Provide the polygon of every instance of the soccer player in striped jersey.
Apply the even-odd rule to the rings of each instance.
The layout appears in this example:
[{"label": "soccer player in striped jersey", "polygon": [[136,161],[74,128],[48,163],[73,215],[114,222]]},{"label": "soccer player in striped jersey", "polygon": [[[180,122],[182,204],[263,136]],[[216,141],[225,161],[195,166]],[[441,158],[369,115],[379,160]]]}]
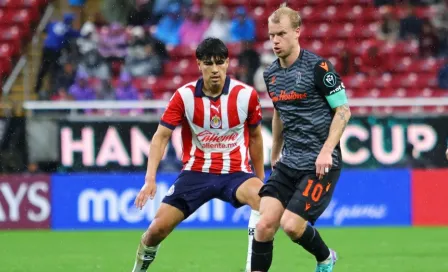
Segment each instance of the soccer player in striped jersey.
[{"label": "soccer player in striped jersey", "polygon": [[[263,184],[264,176],[263,143],[260,124],[262,116],[258,95],[254,88],[233,79],[226,75],[229,62],[227,46],[220,40],[215,38],[207,38],[198,47],[196,51],[197,63],[203,77],[194,82],[189,83],[177,89],[163,115],[158,128],[152,139],[148,160],[145,182],[135,201],[135,205],[141,209],[149,198],[153,198],[156,192],[156,174],[158,166],[174,128],[178,125],[182,125],[183,168],[176,181],[169,190],[148,229],[142,237],[138,250],[133,272],[146,271],[155,258],[161,242],[173,231],[176,226],[193,213],[201,206],[212,199],[217,198],[230,203],[237,208],[247,204],[252,208],[249,224],[249,241],[246,268],[250,272],[251,253],[253,234],[259,216],[258,212],[260,198],[258,194]],[[249,162],[249,154],[253,165],[254,173]]]},{"label": "soccer player in striped jersey", "polygon": [[280,225],[291,240],[313,255],[317,261],[316,272],[332,272],[337,259],[336,253],[327,246],[313,225],[329,204],[339,178],[342,166],[342,158],[339,142],[351,114],[348,104],[344,85],[331,63],[322,57],[300,47],[299,41],[301,22],[298,12],[288,7],[284,4],[269,17],[268,26],[269,34],[273,49],[278,58],[265,70],[264,79],[275,109],[272,123],[273,143],[270,163],[274,166],[273,172],[261,190],[260,219],[257,225],[253,242],[252,271],[265,272],[269,270],[272,260],[273,238]]}]

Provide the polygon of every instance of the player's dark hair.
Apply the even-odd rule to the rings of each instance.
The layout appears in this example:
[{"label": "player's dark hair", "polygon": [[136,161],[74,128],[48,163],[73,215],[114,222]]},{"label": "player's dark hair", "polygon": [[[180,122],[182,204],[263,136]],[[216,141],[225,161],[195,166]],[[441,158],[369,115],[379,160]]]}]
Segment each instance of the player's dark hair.
[{"label": "player's dark hair", "polygon": [[228,49],[224,43],[224,42],[217,38],[207,38],[201,42],[198,46],[196,50],[196,58],[199,60],[203,61],[212,59],[213,57],[216,59],[227,59],[228,57]]}]

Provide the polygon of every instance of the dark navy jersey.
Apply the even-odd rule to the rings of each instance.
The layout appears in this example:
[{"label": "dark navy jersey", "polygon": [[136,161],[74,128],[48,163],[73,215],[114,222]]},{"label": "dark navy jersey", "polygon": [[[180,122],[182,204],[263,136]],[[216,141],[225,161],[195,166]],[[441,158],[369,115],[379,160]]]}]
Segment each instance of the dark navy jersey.
[{"label": "dark navy jersey", "polygon": [[[264,71],[264,79],[270,96],[283,124],[283,133],[284,143],[281,162],[294,169],[301,170],[314,170],[316,160],[328,136],[334,113],[334,108],[347,104],[347,98],[345,94],[345,88],[339,76],[330,62],[315,54],[302,49],[298,58],[290,68],[281,68],[278,58]],[[338,143],[332,154],[334,170],[342,167],[341,149]]]}]

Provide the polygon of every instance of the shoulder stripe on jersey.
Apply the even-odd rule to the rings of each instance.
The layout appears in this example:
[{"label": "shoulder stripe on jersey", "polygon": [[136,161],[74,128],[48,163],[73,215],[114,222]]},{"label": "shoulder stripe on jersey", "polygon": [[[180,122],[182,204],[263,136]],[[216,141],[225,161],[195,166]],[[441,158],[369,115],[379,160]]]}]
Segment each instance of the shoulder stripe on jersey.
[{"label": "shoulder stripe on jersey", "polygon": [[252,91],[252,89],[247,89],[247,88],[240,91],[237,98],[237,104],[239,105],[238,110],[238,115],[240,123],[244,123],[246,120],[248,116],[249,106],[250,98]]},{"label": "shoulder stripe on jersey", "polygon": [[239,93],[244,87],[240,85],[237,86],[231,89],[228,99],[228,116],[229,128],[232,128],[240,124],[240,120],[238,110],[238,103],[237,105],[238,97]]},{"label": "shoulder stripe on jersey", "polygon": [[188,119],[192,117],[194,113],[194,109],[195,105],[194,100],[194,86],[192,85],[188,85],[188,86],[178,89],[178,92],[180,95],[184,104],[185,112],[186,116]]},{"label": "shoulder stripe on jersey", "polygon": [[223,95],[220,97],[221,107],[221,117],[222,125],[221,123],[222,129],[228,129],[229,127],[229,118],[228,114],[224,114],[228,112],[228,104],[229,96],[227,95]]},{"label": "shoulder stripe on jersey", "polygon": [[[202,99],[203,111],[203,126],[206,130],[210,129],[210,102],[209,98],[204,96],[205,97],[199,98],[196,99]],[[198,108],[197,110],[199,110]]]}]

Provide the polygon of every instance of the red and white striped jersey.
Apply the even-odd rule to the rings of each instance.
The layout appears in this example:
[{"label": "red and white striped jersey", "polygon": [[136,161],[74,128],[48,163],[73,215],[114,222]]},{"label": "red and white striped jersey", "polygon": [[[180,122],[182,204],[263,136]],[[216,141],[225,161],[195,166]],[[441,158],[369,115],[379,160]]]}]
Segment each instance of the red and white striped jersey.
[{"label": "red and white striped jersey", "polygon": [[222,93],[219,97],[213,98],[205,96],[202,91],[203,85],[203,79],[185,85],[177,90],[170,100],[169,104],[162,117],[160,124],[168,128],[173,129],[182,123],[182,135],[183,153],[182,158],[184,170],[195,171],[218,174],[223,174],[243,171],[248,173],[252,172],[248,158],[249,136],[249,126],[257,127],[262,119],[261,109],[257,92],[252,87],[227,77]]}]

